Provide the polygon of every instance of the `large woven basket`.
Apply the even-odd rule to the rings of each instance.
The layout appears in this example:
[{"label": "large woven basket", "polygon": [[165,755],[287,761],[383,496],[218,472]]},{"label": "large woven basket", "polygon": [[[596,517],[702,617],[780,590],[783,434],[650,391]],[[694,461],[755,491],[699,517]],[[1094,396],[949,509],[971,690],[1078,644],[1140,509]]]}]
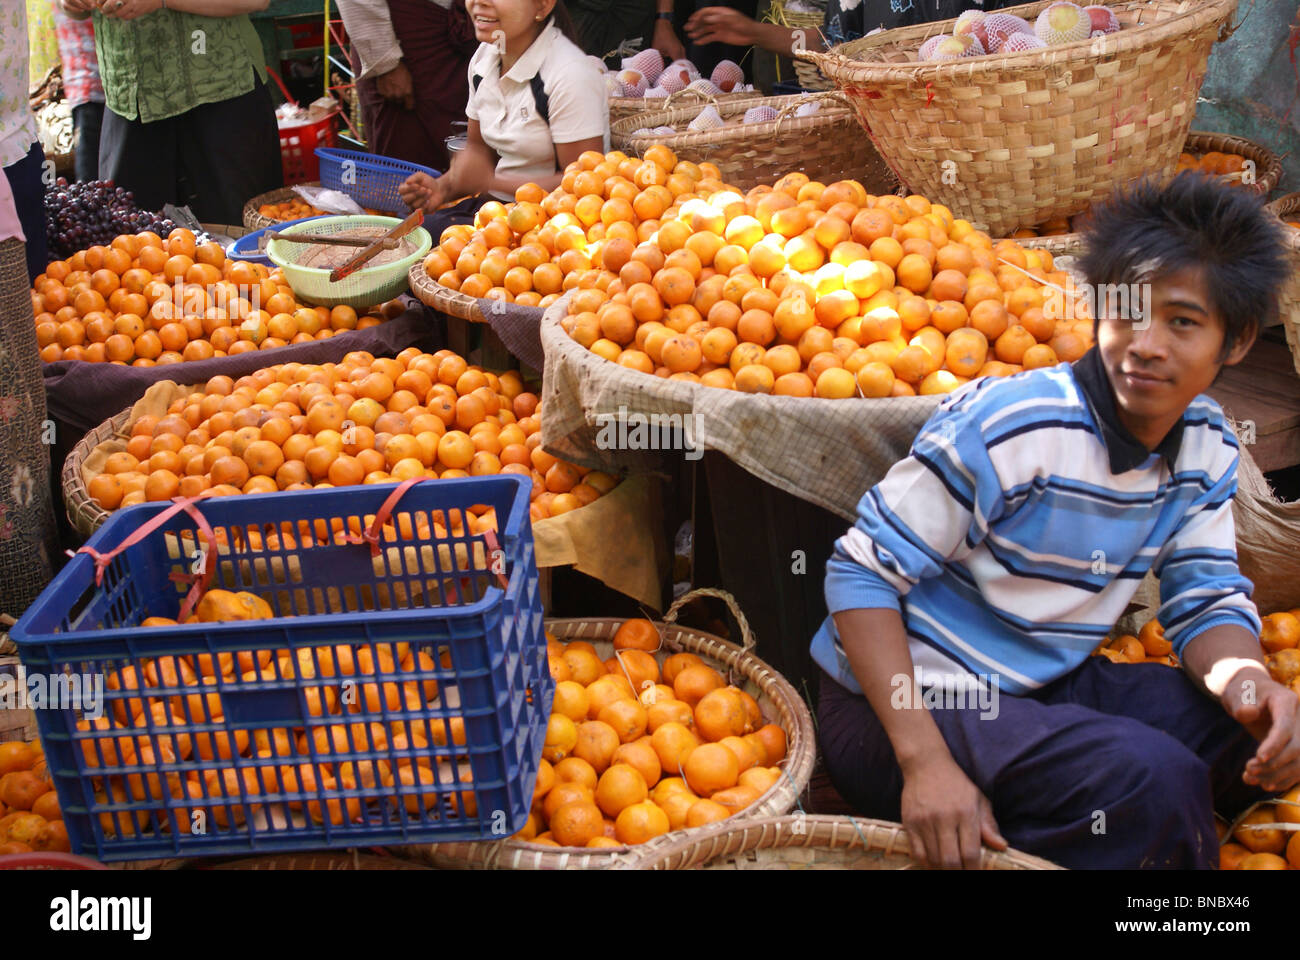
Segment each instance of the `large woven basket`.
[{"label": "large woven basket", "polygon": [[709,95],[696,90],[684,89],[671,94],[666,98],[609,98],[609,116],[611,127],[615,122],[630,117],[659,112],[681,106],[693,106],[702,107],[706,102],[715,104],[760,98],[762,93],[750,91]]},{"label": "large woven basket", "polygon": [[[916,51],[927,37],[952,32],[953,20],[887,31],[845,44],[825,53],[806,51],[798,55],[818,65],[852,100],[863,127],[903,184],[1000,237],[1021,226],[1072,215],[1110,194],[1114,187],[1145,174],[1160,176],[1172,173],[1188,133],[1212,44],[1231,35],[1230,21],[1238,0],[1105,0],[1125,28],[1110,35],[1018,54],[985,56],[945,62],[916,62]],[[1042,0],[1006,10],[1032,20],[1048,3]]]},{"label": "large woven basket", "polygon": [[[617,869],[675,870],[679,869],[790,870],[828,869],[891,870],[920,868],[912,856],[908,836],[900,824],[876,820],[834,816],[808,816],[800,815],[755,819],[737,823],[727,820],[684,834],[669,834],[651,841],[639,848],[636,856],[618,864]],[[981,870],[1057,870],[1062,868],[1045,860],[1013,850],[999,852],[984,848],[981,853]]]},{"label": "large woven basket", "polygon": [[[244,226],[250,231],[279,224],[283,221],[268,218],[260,213],[259,209],[262,205],[279,203],[298,198],[297,194],[292,187],[285,187],[276,190],[270,191],[250,199],[244,206],[242,216]],[[320,186],[319,180],[300,185],[307,186]]]},{"label": "large woven basket", "polygon": [[[1291,255],[1292,271],[1289,279],[1283,287],[1279,300],[1279,314],[1297,371],[1300,374],[1300,229],[1285,227]],[[1300,220],[1300,191],[1283,196],[1268,207],[1283,220]]]},{"label": "large woven basket", "polygon": [[88,493],[82,470],[83,463],[100,443],[115,438],[125,441],[129,438],[129,420],[132,408],[127,408],[88,432],[74,447],[65,460],[62,471],[61,481],[65,511],[72,526],[83,538],[88,539],[110,516]]},{"label": "large woven basket", "polygon": [[[1282,165],[1278,156],[1265,147],[1243,138],[1227,134],[1193,131],[1188,136],[1182,151],[1200,156],[1213,151],[1237,154],[1254,163],[1254,182],[1242,187],[1266,197],[1276,186],[1282,174]],[[1027,238],[1018,238],[1017,242],[1026,247],[1049,250],[1054,256],[1080,254],[1084,239],[1079,231],[1064,234]],[[1229,179],[1241,180],[1242,174],[1224,176]]]},{"label": "large woven basket", "polygon": [[408,275],[410,290],[415,297],[428,306],[447,315],[473,322],[487,323],[477,299],[440,284],[426,274],[423,259],[411,265]]},{"label": "large woven basket", "polygon": [[[780,765],[786,775],[756,801],[724,822],[730,824],[787,813],[795,806],[810,780],[815,759],[815,732],[807,705],[788,681],[749,651],[755,642],[745,619],[728,593],[704,588],[683,595],[669,609],[659,626],[665,653],[692,652],[733,679],[734,683],[754,696],[768,720],[780,724],[788,734],[787,758]],[[435,866],[487,869],[607,869],[634,857],[641,848],[628,846],[607,849],[557,848],[508,839],[492,842],[452,843],[406,848],[410,853]],[[740,625],[745,645],[737,646],[708,633],[679,626],[674,621],[679,607],[701,594],[725,599]],[[546,628],[562,641],[585,640],[592,643],[603,658],[613,654],[612,637],[623,621],[617,617],[549,620]],[[664,837],[691,837],[704,828],[675,831]]]},{"label": "large woven basket", "polygon": [[[721,103],[717,108],[726,125],[709,131],[691,132],[686,127],[701,112],[699,106],[683,107],[625,119],[613,125],[610,138],[614,148],[639,155],[656,143],[666,144],[682,160],[713,163],[720,169],[723,182],[744,190],[776,181],[789,172],[801,171],[814,180],[829,183],[843,179],[857,180],[873,194],[894,193],[898,182],[869,141],[862,137],[848,101],[839,93],[827,92],[795,97],[773,97]],[[746,110],[763,104],[778,110],[778,119],[757,123],[740,123]],[[672,125],[680,131],[674,135],[633,136],[636,129]],[[818,112],[807,116],[794,116],[799,105],[818,102]]]}]

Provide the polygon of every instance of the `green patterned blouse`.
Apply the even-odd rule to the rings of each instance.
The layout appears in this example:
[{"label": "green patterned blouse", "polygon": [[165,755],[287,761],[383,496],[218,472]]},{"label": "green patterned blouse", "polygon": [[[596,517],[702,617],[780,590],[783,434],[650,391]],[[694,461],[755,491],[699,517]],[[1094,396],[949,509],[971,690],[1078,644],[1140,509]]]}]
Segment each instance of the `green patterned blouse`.
[{"label": "green patterned blouse", "polygon": [[248,15],[216,18],[162,9],[127,22],[94,14],[96,46],[107,108],[126,119],[151,122],[179,115],[201,104],[218,102],[250,92],[258,79],[266,81],[262,44]]}]

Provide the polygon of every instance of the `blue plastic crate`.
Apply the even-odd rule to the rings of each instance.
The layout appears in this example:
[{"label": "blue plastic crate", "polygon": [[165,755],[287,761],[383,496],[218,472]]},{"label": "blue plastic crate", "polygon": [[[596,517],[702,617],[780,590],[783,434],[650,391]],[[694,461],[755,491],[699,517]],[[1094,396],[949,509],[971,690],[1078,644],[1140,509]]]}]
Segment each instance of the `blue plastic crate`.
[{"label": "blue plastic crate", "polygon": [[[249,590],[272,606],[276,619],[141,628],[146,616],[176,617],[196,564],[197,524],[183,511],[111,560],[97,586],[93,559],[81,552],[70,561],[11,631],[28,676],[103,677],[99,702],[49,704],[35,713],[74,852],[106,860],[244,854],[328,847],[504,838],[522,828],[528,814],[554,691],[547,660],[525,478],[502,476],[424,482],[408,488],[374,545],[344,542],[343,534],[366,530],[395,484],[206,499],[197,503],[218,543],[210,589]],[[170,504],[148,503],[115,512],[88,544],[105,554]],[[466,511],[496,510],[496,536],[470,533]]]},{"label": "blue plastic crate", "polygon": [[410,211],[397,192],[400,186],[412,173],[423,172],[436,178],[441,175],[439,171],[414,163],[358,151],[352,151],[323,146],[314,151],[320,159],[320,179],[323,187],[343,191],[364,207],[404,216]]}]

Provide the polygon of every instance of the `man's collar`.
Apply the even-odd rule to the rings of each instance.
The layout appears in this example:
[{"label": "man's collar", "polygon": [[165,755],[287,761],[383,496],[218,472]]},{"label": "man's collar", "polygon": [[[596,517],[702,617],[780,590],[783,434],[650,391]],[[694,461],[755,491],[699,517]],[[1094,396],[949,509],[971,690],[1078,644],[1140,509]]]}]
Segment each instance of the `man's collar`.
[{"label": "man's collar", "polygon": [[1119,419],[1112,386],[1104,368],[1098,348],[1094,345],[1086,354],[1072,365],[1074,376],[1081,389],[1098,424],[1107,453],[1111,472],[1118,475],[1143,466],[1153,452],[1162,456],[1172,466],[1180,452],[1184,429],[1184,419],[1180,418],[1161,441],[1154,451],[1149,451],[1128,429]]}]

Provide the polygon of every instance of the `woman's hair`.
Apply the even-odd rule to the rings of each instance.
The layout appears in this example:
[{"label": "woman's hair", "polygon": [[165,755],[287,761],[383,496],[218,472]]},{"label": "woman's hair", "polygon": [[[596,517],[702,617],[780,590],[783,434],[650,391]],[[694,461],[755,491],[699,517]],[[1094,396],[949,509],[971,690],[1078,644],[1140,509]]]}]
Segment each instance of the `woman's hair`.
[{"label": "woman's hair", "polygon": [[1225,337],[1221,357],[1226,357],[1235,344],[1266,326],[1278,309],[1278,294],[1290,271],[1281,227],[1256,195],[1191,170],[1163,185],[1146,179],[1091,209],[1083,229],[1085,249],[1079,264],[1093,290],[1109,285],[1152,283],[1159,277],[1191,268],[1201,272],[1213,311],[1223,320]]},{"label": "woman's hair", "polygon": [[556,0],[555,6],[547,19],[547,24],[554,23],[565,37],[576,45],[582,47],[576,26],[562,0]]}]

